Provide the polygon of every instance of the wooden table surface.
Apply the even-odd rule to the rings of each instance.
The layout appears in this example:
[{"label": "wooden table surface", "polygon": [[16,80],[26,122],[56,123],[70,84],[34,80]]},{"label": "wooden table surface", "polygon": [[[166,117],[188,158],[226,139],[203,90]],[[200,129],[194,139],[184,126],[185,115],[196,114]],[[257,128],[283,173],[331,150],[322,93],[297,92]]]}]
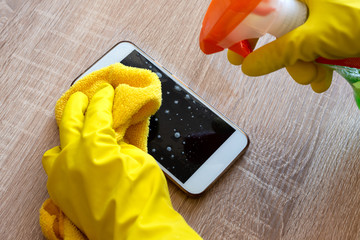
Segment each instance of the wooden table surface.
[{"label": "wooden table surface", "polygon": [[[0,228],[0,239],[43,239],[38,221],[38,209],[48,196],[46,188],[47,177],[41,165],[41,158],[45,151],[59,144],[58,131],[54,117],[54,108],[56,101],[67,89],[74,78],[119,41],[128,40],[139,46],[181,79],[201,96],[248,133],[251,143],[247,151],[213,187],[200,198],[189,198],[170,182],[169,187],[174,206],[204,239],[360,239],[360,143],[360,113],[354,102],[350,86],[336,74],[329,90],[322,94],[315,94],[309,87],[296,84],[284,70],[256,78],[245,76],[239,67],[232,66],[227,61],[225,52],[209,56],[204,55],[199,49],[198,38],[202,20],[210,0],[183,1],[167,0],[76,1],[20,0],[0,0]],[[266,37],[261,39],[260,46],[271,39]]]}]

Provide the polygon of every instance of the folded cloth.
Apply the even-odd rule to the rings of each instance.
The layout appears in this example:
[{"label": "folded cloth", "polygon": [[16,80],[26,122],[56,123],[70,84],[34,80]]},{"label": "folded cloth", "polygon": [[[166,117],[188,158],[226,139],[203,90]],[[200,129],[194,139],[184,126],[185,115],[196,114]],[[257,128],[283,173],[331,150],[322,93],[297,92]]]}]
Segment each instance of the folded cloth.
[{"label": "folded cloth", "polygon": [[47,199],[43,204],[40,210],[40,224],[43,234],[46,239],[53,240],[63,239],[76,240],[83,240],[87,239],[85,235],[83,235],[81,231],[69,220],[59,208],[55,205],[51,199]]},{"label": "folded cloth", "polygon": [[115,91],[113,110],[113,127],[116,133],[116,138],[118,142],[124,140],[128,143],[134,145],[147,152],[147,143],[148,129],[150,116],[157,111],[161,104],[161,84],[157,75],[149,70],[124,66],[124,65],[117,63],[89,74],[78,81],[58,100],[55,109],[55,115],[58,126],[61,120],[63,111],[67,101],[72,94],[78,91],[85,93],[89,97],[89,101],[98,89],[103,83],[109,83],[114,87]]},{"label": "folded cloth", "polygon": [[[149,118],[157,111],[161,104],[161,84],[157,75],[149,70],[129,67],[117,63],[89,74],[78,81],[58,100],[55,109],[55,118],[59,127],[65,106],[71,95],[76,92],[80,91],[87,95],[90,101],[98,89],[102,87],[104,83],[108,83],[114,87],[115,91],[113,109],[113,127],[118,143],[123,142],[134,145],[147,153],[147,139],[149,128]],[[88,239],[81,232],[62,212],[54,203],[51,199],[47,199],[43,204],[40,210],[40,224],[44,236],[48,239]]]}]

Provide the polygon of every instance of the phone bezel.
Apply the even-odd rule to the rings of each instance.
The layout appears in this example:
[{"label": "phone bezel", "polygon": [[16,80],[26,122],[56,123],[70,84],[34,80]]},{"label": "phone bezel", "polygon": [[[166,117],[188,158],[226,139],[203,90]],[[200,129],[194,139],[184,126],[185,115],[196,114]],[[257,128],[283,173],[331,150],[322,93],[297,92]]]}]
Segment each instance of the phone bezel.
[{"label": "phone bezel", "polygon": [[88,68],[73,81],[72,84],[84,76],[94,71],[110,65],[117,62],[120,62],[134,50],[138,51],[141,54],[149,61],[156,66],[165,74],[178,84],[182,86],[190,94],[195,98],[202,103],[218,116],[235,129],[235,131],[215,152],[185,183],[183,183],[157,161],[160,167],[168,177],[171,180],[189,195],[198,195],[202,193],[212,185],[235,161],[239,157],[244,153],[249,144],[249,140],[246,133],[204,100],[197,94],[160,64],[133,43],[128,41],[122,41],[115,45],[93,64]]}]

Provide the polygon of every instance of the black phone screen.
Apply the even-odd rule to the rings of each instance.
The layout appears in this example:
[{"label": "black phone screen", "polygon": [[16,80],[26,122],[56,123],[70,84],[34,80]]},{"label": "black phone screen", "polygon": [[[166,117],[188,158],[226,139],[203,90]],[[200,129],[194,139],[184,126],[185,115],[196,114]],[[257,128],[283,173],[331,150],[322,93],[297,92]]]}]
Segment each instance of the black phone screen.
[{"label": "black phone screen", "polygon": [[135,50],[120,62],[127,66],[149,69],[157,74],[162,84],[162,105],[155,115],[151,116],[148,143],[148,152],[163,166],[184,184],[218,148],[234,133],[235,129],[218,116],[206,106],[191,95],[181,86],[174,81],[158,68],[150,62],[136,50]]}]

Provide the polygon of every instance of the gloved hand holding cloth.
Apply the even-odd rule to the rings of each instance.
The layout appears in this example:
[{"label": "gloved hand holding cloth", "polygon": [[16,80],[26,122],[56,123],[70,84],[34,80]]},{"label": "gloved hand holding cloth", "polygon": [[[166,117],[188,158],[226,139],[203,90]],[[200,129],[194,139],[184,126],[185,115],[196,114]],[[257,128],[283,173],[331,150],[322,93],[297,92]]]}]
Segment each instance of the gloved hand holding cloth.
[{"label": "gloved hand holding cloth", "polygon": [[50,197],[40,209],[40,223],[45,237],[51,239],[201,239],[197,234],[172,207],[165,176],[156,162],[147,152],[147,141],[149,117],[156,112],[161,103],[161,84],[156,74],[148,70],[127,67],[118,63],[85,76],[67,91],[58,101],[56,107],[56,119],[59,127],[60,145],[46,152],[42,160],[44,168],[48,176],[47,186]]}]

